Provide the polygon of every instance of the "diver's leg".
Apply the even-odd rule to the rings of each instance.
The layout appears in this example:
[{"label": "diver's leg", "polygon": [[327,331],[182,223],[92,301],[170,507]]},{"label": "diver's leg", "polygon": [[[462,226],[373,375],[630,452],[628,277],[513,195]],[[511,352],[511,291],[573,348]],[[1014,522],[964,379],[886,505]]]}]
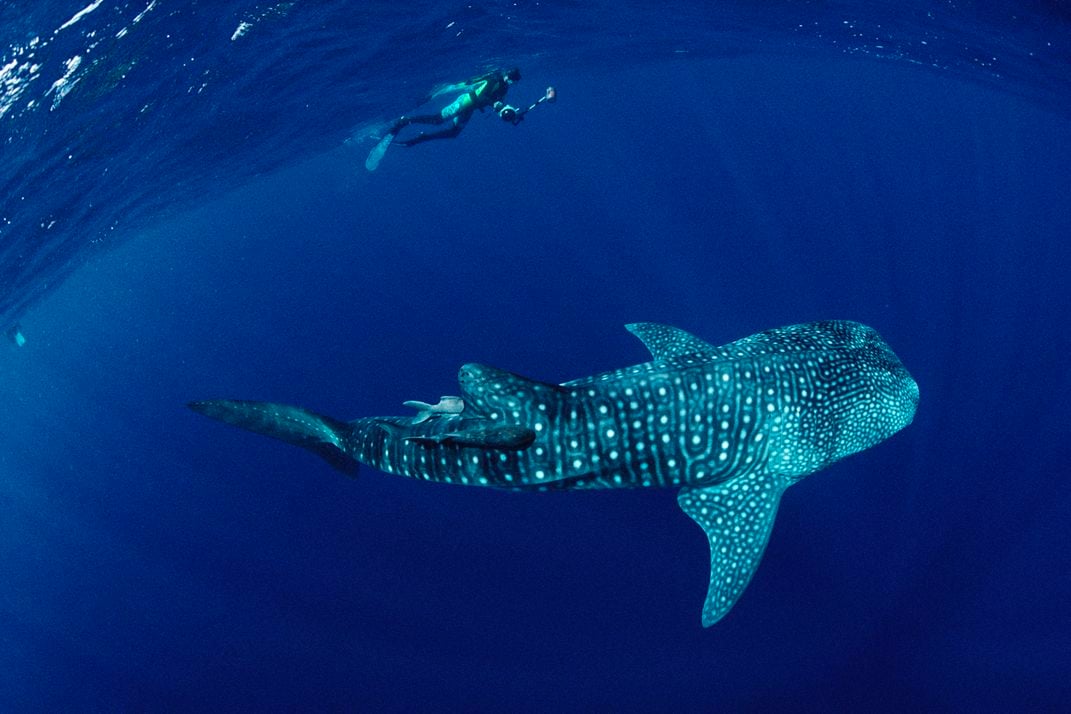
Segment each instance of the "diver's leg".
[{"label": "diver's leg", "polygon": [[461,131],[467,122],[467,117],[463,120],[459,117],[455,117],[450,128],[441,131],[428,133],[422,132],[410,139],[404,140],[395,140],[394,143],[402,146],[409,147],[431,140],[442,139],[448,139],[456,137]]},{"label": "diver's leg", "polygon": [[444,120],[440,114],[430,114],[426,115],[403,116],[398,119],[390,129],[390,133],[396,133],[401,129],[413,123],[430,124],[441,124]]},{"label": "diver's leg", "polygon": [[406,147],[410,147],[420,143],[432,140],[454,138],[461,132],[461,126],[458,125],[442,131],[429,133],[422,132],[410,139],[404,140],[395,140],[394,144],[400,145]]}]

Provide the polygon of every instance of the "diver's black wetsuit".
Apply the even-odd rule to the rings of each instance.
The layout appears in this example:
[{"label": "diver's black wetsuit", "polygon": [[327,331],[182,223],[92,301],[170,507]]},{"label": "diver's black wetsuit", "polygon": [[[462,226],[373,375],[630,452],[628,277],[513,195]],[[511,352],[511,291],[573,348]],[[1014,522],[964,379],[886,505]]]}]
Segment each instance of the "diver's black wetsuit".
[{"label": "diver's black wetsuit", "polygon": [[495,71],[473,79],[466,83],[467,90],[438,114],[404,116],[397,120],[389,132],[395,134],[406,126],[415,123],[439,125],[450,120],[451,126],[441,131],[428,133],[422,132],[410,139],[402,140],[394,140],[394,144],[409,147],[429,140],[453,138],[457,136],[477,109],[481,111],[504,99],[511,83],[521,77],[516,69],[507,72]]}]

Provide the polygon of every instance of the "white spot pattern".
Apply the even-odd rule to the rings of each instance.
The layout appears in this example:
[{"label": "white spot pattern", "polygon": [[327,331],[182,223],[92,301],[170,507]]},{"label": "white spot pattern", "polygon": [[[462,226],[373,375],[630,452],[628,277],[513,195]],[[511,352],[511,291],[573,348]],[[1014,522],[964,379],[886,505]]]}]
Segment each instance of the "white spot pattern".
[{"label": "white spot pattern", "polygon": [[[918,401],[918,388],[877,332],[857,323],[833,321],[778,328],[716,348],[676,328],[646,323],[628,326],[652,350],[653,361],[560,385],[545,384],[483,365],[464,365],[459,377],[465,408],[462,414],[443,414],[417,424],[403,417],[360,419],[347,425],[317,423],[317,416],[302,411],[258,413],[253,425],[231,422],[292,441],[286,430],[306,434],[299,443],[314,448],[317,439],[358,460],[388,472],[433,481],[518,489],[559,489],[682,486],[679,504],[707,533],[711,549],[711,580],[703,615],[705,626],[722,618],[743,591],[761,558],[784,487],[840,458],[872,446],[909,424]],[[497,429],[512,429],[535,436],[522,446],[492,447],[479,436]],[[286,429],[263,424],[288,418]]]}]

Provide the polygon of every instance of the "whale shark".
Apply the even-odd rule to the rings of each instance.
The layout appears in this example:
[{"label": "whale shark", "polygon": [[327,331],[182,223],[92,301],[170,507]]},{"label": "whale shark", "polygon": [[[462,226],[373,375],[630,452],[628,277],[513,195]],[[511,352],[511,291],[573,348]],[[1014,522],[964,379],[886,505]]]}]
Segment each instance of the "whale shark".
[{"label": "whale shark", "polygon": [[343,422],[299,407],[263,402],[227,400],[190,401],[191,409],[223,422],[309,449],[346,474],[355,475],[359,462],[390,474],[428,481],[505,489],[538,491],[625,488],[678,488],[678,505],[708,536],[711,574],[701,620],[707,628],[727,615],[752,578],[768,542],[781,496],[787,487],[845,457],[880,443],[911,423],[918,405],[919,387],[875,329],[852,321],[824,321],[770,329],[719,347],[678,328],[654,323],[636,323],[625,326],[650,350],[652,361],[559,384],[546,383],[482,364],[464,364],[459,372],[460,397],[443,397],[437,410],[422,402],[408,402],[420,410],[416,417],[372,417]]}]

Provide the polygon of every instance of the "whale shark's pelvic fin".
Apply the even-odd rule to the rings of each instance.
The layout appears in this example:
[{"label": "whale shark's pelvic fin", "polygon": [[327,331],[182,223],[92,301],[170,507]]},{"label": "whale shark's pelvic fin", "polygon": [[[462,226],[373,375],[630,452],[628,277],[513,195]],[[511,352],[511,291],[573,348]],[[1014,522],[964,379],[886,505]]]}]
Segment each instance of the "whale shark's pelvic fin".
[{"label": "whale shark's pelvic fin", "polygon": [[679,328],[655,323],[632,323],[626,325],[626,329],[643,342],[655,359],[665,359],[679,356],[694,355],[707,358],[716,355],[716,348],[712,345]]},{"label": "whale shark's pelvic fin", "polygon": [[356,476],[359,464],[342,450],[343,439],[350,427],[342,422],[301,408],[287,405],[263,402],[232,400],[189,401],[188,406],[194,411],[232,425],[303,447],[319,455],[338,470],[352,477]]},{"label": "whale shark's pelvic fin", "polygon": [[711,557],[710,583],[702,612],[702,625],[708,628],[726,615],[742,594],[757,568],[769,539],[782,493],[789,484],[788,479],[762,473],[752,472],[712,486],[682,488],[678,495],[678,502],[683,511],[698,523],[708,537]]},{"label": "whale shark's pelvic fin", "polygon": [[457,446],[506,451],[522,451],[532,444],[536,436],[534,431],[523,426],[503,425],[495,426],[483,420],[470,420],[447,432],[413,434],[409,428],[388,420],[377,420],[376,424],[393,438],[405,442],[411,442],[428,446],[451,444]]},{"label": "whale shark's pelvic fin", "polygon": [[516,426],[501,426],[489,428],[478,428],[433,435],[422,435],[403,437],[405,441],[435,445],[447,443],[462,446],[505,451],[522,451],[532,444],[536,436],[534,430]]}]

